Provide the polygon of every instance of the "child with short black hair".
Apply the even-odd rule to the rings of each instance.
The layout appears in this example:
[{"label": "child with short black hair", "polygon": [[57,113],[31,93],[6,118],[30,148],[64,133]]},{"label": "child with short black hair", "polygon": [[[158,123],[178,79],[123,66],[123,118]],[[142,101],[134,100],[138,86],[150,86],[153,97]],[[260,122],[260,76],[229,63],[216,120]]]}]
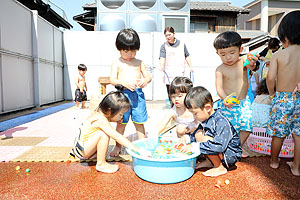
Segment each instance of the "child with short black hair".
[{"label": "child with short black hair", "polygon": [[[295,87],[300,81],[300,64],[299,60],[300,50],[300,11],[296,10],[291,12],[284,16],[278,28],[278,35],[283,45],[284,49],[275,53],[272,57],[267,77],[267,85],[271,97],[275,97],[271,100],[272,110],[270,118],[270,122],[268,126],[267,133],[272,136],[270,167],[275,169],[279,167],[279,161],[278,157],[285,137],[292,134],[294,141],[294,158],[293,162],[287,162],[293,175],[300,176],[300,115],[299,117],[300,109],[300,93],[296,92],[294,94]],[[276,79],[276,92],[274,89]]]},{"label": "child with short black hair", "polygon": [[118,122],[122,121],[123,115],[130,108],[130,104],[128,99],[120,90],[115,92],[111,92],[105,96],[101,102],[96,110],[83,122],[78,135],[76,138],[75,145],[70,153],[73,156],[75,156],[81,159],[88,159],[97,154],[97,159],[96,170],[101,172],[108,173],[113,173],[117,171],[119,167],[115,164],[110,164],[106,162],[106,156],[109,144],[110,137],[112,138],[121,144],[135,151],[144,156],[149,156],[150,154],[145,150],[137,147],[133,144],[125,137],[119,133],[111,126],[110,122]]},{"label": "child with short black hair", "polygon": [[[190,135],[186,135],[181,139],[177,145],[184,144],[184,145],[180,150],[183,152],[192,152],[194,148],[200,148],[200,154],[205,155],[208,159],[197,164],[196,168],[214,167],[204,172],[203,175],[208,176],[218,176],[227,173],[228,170],[234,168],[236,162],[240,160],[242,152],[240,139],[235,129],[226,117],[224,117],[219,109],[215,111],[213,108],[213,100],[210,92],[203,87],[199,86],[191,89],[185,98],[184,104],[194,116],[194,118],[201,122],[196,130]],[[195,134],[200,130],[204,132],[202,138],[196,139]]]},{"label": "child with short black hair", "polygon": [[[223,99],[223,103],[220,105],[222,114],[229,119],[231,123],[239,134],[240,136],[242,146],[247,139],[252,129],[252,117],[251,104],[250,97],[246,94],[248,93],[250,77],[249,76],[249,70],[253,70],[257,61],[257,57],[250,59],[249,64],[244,67],[244,64],[248,56],[239,56],[243,49],[241,36],[237,33],[232,31],[227,31],[222,33],[217,36],[214,42],[214,47],[216,48],[217,52],[221,59],[222,63],[216,70],[216,89],[218,94],[221,99]],[[224,99],[232,93],[236,93],[236,97],[240,102],[236,104],[229,103]],[[253,99],[252,92],[250,92],[251,95]]]},{"label": "child with short black hair", "polygon": [[[144,62],[140,60],[135,58],[136,54],[140,47],[140,40],[138,35],[136,31],[130,28],[122,29],[118,34],[116,40],[116,47],[120,52],[121,57],[112,63],[111,67],[111,71],[110,80],[112,85],[121,85],[125,88],[121,91],[130,101],[131,107],[124,115],[122,123],[118,123],[116,129],[119,133],[123,134],[130,117],[130,115],[136,129],[139,140],[140,139],[145,137],[145,131],[144,124],[147,120],[148,116],[146,107],[145,96],[142,89],[150,83],[152,79],[149,73],[146,69]],[[110,156],[118,156],[121,149],[121,144],[117,143],[114,149],[110,154]]]},{"label": "child with short black hair", "polygon": [[87,95],[86,93],[87,89],[87,85],[85,79],[85,74],[87,70],[87,67],[83,64],[79,64],[78,67],[78,73],[79,73],[75,80],[75,82],[77,89],[75,91],[75,98],[76,108],[79,108],[79,102],[81,102],[81,107],[82,109],[86,108],[85,105],[85,103],[87,99]]}]

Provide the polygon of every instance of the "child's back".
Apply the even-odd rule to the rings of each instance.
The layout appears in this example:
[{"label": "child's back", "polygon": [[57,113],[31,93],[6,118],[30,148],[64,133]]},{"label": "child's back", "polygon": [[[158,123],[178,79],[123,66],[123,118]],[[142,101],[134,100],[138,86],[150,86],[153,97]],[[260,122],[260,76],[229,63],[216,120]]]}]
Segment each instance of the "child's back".
[{"label": "child's back", "polygon": [[[278,28],[278,35],[285,49],[277,53],[272,57],[269,71],[267,77],[267,83],[270,94],[274,97],[272,101],[272,110],[270,118],[270,122],[268,126],[267,133],[272,136],[271,153],[270,167],[275,168],[279,168],[279,161],[278,156],[285,137],[292,134],[295,145],[294,162],[287,162],[291,169],[292,175],[300,176],[300,128],[299,130],[300,122],[299,118],[300,106],[300,93],[293,93],[295,87],[300,81],[300,65],[299,61],[300,49],[300,10],[289,12],[284,18],[283,18]],[[276,94],[274,89],[275,81],[276,79]]]},{"label": "child's back", "polygon": [[300,64],[299,60],[300,50],[300,45],[292,45],[287,48],[281,51],[279,51],[274,55],[274,59],[272,59],[271,66],[277,66],[277,78],[276,83],[277,91],[284,92],[292,92],[299,81],[300,79]]}]

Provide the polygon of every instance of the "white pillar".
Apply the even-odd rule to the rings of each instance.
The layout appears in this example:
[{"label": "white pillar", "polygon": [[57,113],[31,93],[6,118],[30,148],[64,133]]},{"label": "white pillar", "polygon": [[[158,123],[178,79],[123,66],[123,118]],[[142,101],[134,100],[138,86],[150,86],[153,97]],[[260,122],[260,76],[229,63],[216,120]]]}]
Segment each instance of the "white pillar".
[{"label": "white pillar", "polygon": [[33,68],[34,90],[34,103],[36,107],[40,107],[41,99],[40,101],[39,82],[39,66],[38,47],[38,11],[34,10],[32,10],[32,48],[33,64]]},{"label": "white pillar", "polygon": [[261,31],[268,32],[268,0],[262,0],[261,3],[261,28],[260,26]]}]

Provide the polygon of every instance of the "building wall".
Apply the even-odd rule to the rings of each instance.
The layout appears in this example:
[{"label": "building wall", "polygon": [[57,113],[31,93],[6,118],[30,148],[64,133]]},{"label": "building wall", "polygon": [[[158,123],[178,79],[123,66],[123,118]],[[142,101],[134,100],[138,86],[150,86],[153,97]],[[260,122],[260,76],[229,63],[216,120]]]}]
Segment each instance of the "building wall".
[{"label": "building wall", "polygon": [[[272,35],[277,35],[277,28],[279,24],[281,19],[285,13],[290,12],[290,11],[300,9],[300,2],[298,1],[268,1],[268,5],[269,9],[277,9],[283,12],[283,13],[277,14],[272,15],[268,17],[268,32]],[[260,19],[249,21],[248,20],[254,17],[259,14],[260,14],[261,10],[261,3],[259,2],[250,7],[251,11],[249,15],[240,15],[238,18],[238,26],[240,30],[260,30]]]},{"label": "building wall", "polygon": [[[175,26],[177,32],[189,32],[190,16],[189,18],[190,8],[190,0],[116,0],[118,1],[110,0],[97,0],[97,24],[96,26],[98,31],[116,31],[125,28],[133,28],[140,32],[153,32],[157,31],[159,32],[163,31],[165,27],[170,26]],[[167,22],[175,19],[183,21],[184,29],[177,25],[182,22]]]},{"label": "building wall", "polygon": [[[88,69],[86,75],[88,90],[88,100],[92,95],[99,94],[98,87],[98,77],[110,77],[110,67],[112,62],[120,57],[120,55],[115,46],[115,39],[118,32],[98,31],[94,32],[78,31],[66,31],[64,34],[65,60],[65,80],[64,84],[65,98],[69,100],[74,99],[75,84],[74,82],[75,78],[78,73],[77,67],[79,63],[84,63]],[[194,73],[194,84],[205,86],[212,94],[214,98],[216,96],[215,83],[215,68],[222,63],[213,46],[213,42],[217,34],[199,33],[175,33],[177,39],[185,43],[189,52],[195,72]],[[141,43],[141,47],[137,54],[136,58],[141,59],[145,64],[153,79],[153,81],[144,89],[146,100],[165,100],[167,96],[166,86],[162,83],[164,74],[159,70],[159,51],[161,46],[165,41],[164,34],[159,32],[143,33],[139,33]],[[114,90],[114,86],[110,85],[107,88],[107,92]],[[186,76],[190,77],[188,67],[186,64]]]},{"label": "building wall", "polygon": [[206,11],[199,11],[193,10],[190,15],[191,15],[190,23],[203,22],[207,22],[208,24],[209,32],[214,32],[219,33],[230,30],[235,30],[235,23],[237,18],[237,14],[229,12]]},{"label": "building wall", "polygon": [[33,12],[14,0],[2,0],[0,3],[0,114],[3,113],[59,101],[64,99],[63,94],[63,41],[63,32],[53,26]]}]

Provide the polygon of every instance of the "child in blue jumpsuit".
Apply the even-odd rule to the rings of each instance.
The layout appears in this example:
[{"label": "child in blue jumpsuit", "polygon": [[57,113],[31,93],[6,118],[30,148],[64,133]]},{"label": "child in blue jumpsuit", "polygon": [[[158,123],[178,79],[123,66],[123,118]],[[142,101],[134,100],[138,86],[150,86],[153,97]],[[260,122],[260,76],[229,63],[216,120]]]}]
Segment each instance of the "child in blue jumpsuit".
[{"label": "child in blue jumpsuit", "polygon": [[[200,148],[200,153],[204,155],[208,158],[207,160],[197,164],[196,168],[214,167],[204,172],[203,175],[208,176],[218,176],[227,173],[228,170],[235,166],[235,163],[240,160],[242,152],[240,139],[238,134],[228,119],[222,115],[220,109],[215,111],[213,108],[213,100],[210,92],[203,87],[200,86],[192,88],[186,96],[185,101],[185,105],[194,116],[194,118],[201,122],[197,129],[190,135],[186,135],[181,138],[178,144],[185,144],[181,149],[182,152],[191,152],[195,148]],[[202,138],[197,137],[196,141],[195,134],[200,130],[204,132]]]}]

